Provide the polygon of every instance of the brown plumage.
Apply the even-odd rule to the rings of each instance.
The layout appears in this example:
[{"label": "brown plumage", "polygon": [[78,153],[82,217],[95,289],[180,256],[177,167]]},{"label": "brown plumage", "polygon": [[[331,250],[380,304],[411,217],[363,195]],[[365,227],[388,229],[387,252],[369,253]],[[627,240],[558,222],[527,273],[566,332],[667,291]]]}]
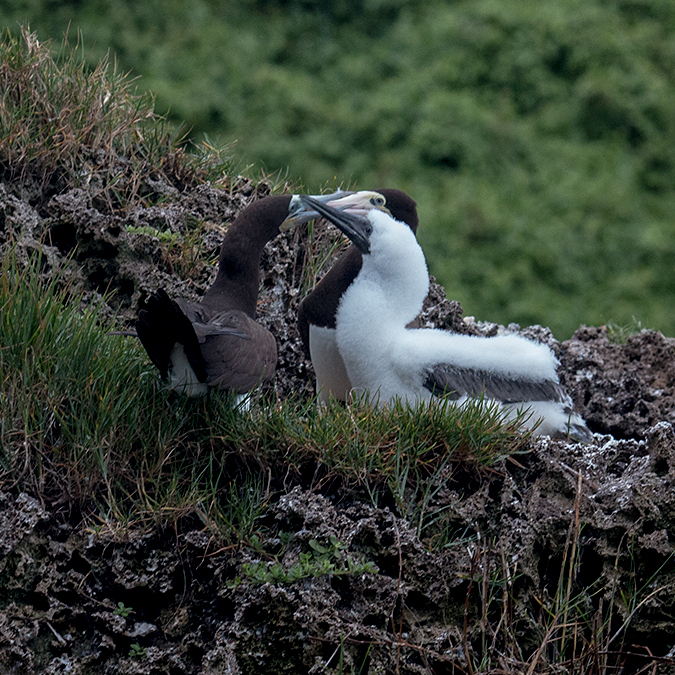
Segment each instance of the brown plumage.
[{"label": "brown plumage", "polygon": [[256,201],[239,214],[226,233],[221,249],[217,278],[199,303],[182,300],[171,300],[163,289],[159,289],[139,312],[136,328],[138,336],[151,359],[171,388],[189,395],[204,394],[210,386],[243,395],[257,384],[274,376],[277,358],[276,341],[271,333],[255,321],[258,295],[260,258],[265,244],[279,234],[279,228],[288,215],[291,196],[273,196]]}]

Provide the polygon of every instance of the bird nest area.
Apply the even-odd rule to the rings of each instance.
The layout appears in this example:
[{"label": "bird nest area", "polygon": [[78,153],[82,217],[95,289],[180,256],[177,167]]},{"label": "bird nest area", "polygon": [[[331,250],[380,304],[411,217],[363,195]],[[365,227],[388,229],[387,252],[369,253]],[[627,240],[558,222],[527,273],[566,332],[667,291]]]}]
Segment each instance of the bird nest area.
[{"label": "bird nest area", "polygon": [[[280,355],[275,380],[254,396],[249,411],[233,409],[228,396],[216,393],[191,401],[165,391],[137,340],[107,333],[133,322],[140,303],[160,286],[173,297],[200,298],[212,282],[223,232],[245,206],[274,190],[270,183],[230,175],[215,183],[190,168],[188,181],[168,171],[137,171],[128,191],[114,193],[115,179],[102,171],[83,181],[85,154],[46,173],[39,154],[23,164],[0,145],[4,181],[0,186],[0,557],[0,673],[188,673],[660,673],[675,672],[675,341],[657,332],[614,327],[581,327],[572,339],[559,344],[545,327],[528,327],[520,333],[549,344],[560,360],[560,377],[595,436],[587,445],[526,436],[482,402],[457,411],[448,403],[408,410],[395,406],[379,412],[360,402],[318,410],[313,399],[313,370],[304,354],[296,325],[297,304],[332,262],[343,244],[324,223],[276,239],[267,245],[262,259],[259,319],[276,337]],[[420,324],[491,336],[503,328],[462,318],[462,308],[432,282]],[[125,166],[127,146],[114,144],[115,165]],[[31,63],[49,65],[35,45]]]}]

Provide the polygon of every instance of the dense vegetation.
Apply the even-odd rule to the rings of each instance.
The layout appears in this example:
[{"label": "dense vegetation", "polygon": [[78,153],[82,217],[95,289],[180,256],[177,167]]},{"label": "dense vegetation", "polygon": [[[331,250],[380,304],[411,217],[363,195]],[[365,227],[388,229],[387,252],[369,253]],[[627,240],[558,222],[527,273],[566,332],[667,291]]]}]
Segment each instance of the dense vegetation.
[{"label": "dense vegetation", "polygon": [[[519,434],[521,419],[501,425],[504,413],[482,400],[456,410],[450,401],[411,410],[401,406],[374,412],[367,406],[348,408],[337,405],[324,414],[312,401],[289,401],[277,406],[258,394],[250,412],[242,413],[224,393],[199,400],[176,396],[159,385],[157,375],[137,341],[106,334],[101,304],[80,312],[78,298],[69,287],[58,290],[58,278],[45,285],[39,278],[39,260],[22,270],[11,250],[0,265],[0,355],[0,484],[17,486],[49,502],[69,502],[122,521],[171,520],[197,512],[224,536],[247,537],[227,512],[238,505],[237,479],[257,505],[238,506],[263,512],[263,484],[251,490],[251,481],[258,481],[259,466],[282,466],[278,476],[326,474],[366,488],[366,493],[377,501],[383,494],[422,530],[439,519],[428,503],[447,476],[451,462],[466,461],[475,469],[527,448],[527,435]],[[120,382],[135,385],[120,393]],[[439,537],[438,526],[428,534]]]},{"label": "dense vegetation", "polygon": [[286,169],[311,189],[347,180],[361,187],[392,185],[408,190],[419,202],[423,226],[420,235],[433,272],[468,313],[490,321],[542,322],[564,339],[580,324],[639,322],[674,334],[675,320],[669,306],[675,289],[672,258],[675,247],[675,42],[675,5],[668,0],[563,0],[559,2],[474,0],[449,3],[414,0],[379,1],[250,0],[234,4],[201,0],[138,3],[89,0],[76,3],[8,1],[0,11],[5,26],[28,20],[42,38],[60,39],[70,22],[71,42],[78,28],[93,64],[110,48],[121,68],[142,75],[140,86],[155,93],[159,109],[224,143],[236,141],[236,155],[267,170]]}]

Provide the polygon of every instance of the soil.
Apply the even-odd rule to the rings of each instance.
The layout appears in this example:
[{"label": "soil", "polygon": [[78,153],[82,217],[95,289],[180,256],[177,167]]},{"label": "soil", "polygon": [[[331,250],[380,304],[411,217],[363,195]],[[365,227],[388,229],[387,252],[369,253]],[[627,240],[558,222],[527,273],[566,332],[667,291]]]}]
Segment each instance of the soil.
[{"label": "soil", "polygon": [[[547,618],[542,610],[557,592],[578,598],[585,615],[605,618],[592,630],[603,638],[581,672],[601,672],[603,662],[614,672],[675,672],[675,340],[645,329],[622,340],[605,327],[581,327],[570,340],[558,343],[547,328],[533,326],[521,333],[550,344],[560,358],[560,376],[595,436],[588,446],[543,438],[532,442],[527,453],[474,475],[456,466],[434,498],[434,506],[445,509],[451,534],[443,545],[430,546],[394,504],[375,504],[366,494],[334,482],[317,485],[302,477],[271,499],[265,513],[259,550],[280,552],[285,570],[300,561],[346,563],[347,556],[378,569],[349,574],[324,573],[295,580],[254,579],[241,571],[264,558],[252,547],[224,548],[199,520],[186,518],[174,527],[119,531],[87,528],[75,517],[8,488],[0,494],[0,673],[80,674],[437,673],[471,672],[489,650],[493,672],[556,672],[572,672],[572,666],[551,655],[564,623],[562,619],[546,635]],[[9,185],[0,185],[0,246],[13,241],[20,260],[42,253],[43,274],[57,270],[92,303],[111,291],[104,300],[109,317],[130,325],[142,300],[161,285],[174,297],[199,298],[213,281],[222,232],[241,209],[270,190],[239,177],[230,190],[206,184],[180,192],[160,182],[145,186],[148,205],[121,214],[104,208],[83,188],[60,193],[43,203]],[[309,246],[306,234],[296,232],[271,241],[264,254],[259,319],[277,335],[280,360],[273,388],[281,399],[291,392],[309,396],[313,386],[312,366],[303,353],[295,322]],[[497,334],[503,327],[464,318],[460,307],[434,282],[420,322],[472,334]],[[568,639],[593,640],[569,623]],[[176,234],[173,244],[160,241],[159,232]]]}]

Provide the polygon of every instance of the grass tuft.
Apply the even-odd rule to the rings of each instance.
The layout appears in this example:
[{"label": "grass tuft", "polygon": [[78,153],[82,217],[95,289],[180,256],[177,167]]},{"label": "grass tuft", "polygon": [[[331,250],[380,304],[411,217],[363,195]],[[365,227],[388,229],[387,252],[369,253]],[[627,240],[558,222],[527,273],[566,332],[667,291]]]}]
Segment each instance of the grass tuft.
[{"label": "grass tuft", "polygon": [[629,338],[640,333],[645,327],[642,322],[633,317],[632,318],[632,322],[625,324],[618,324],[614,322],[609,322],[606,324],[607,336],[609,341],[615,344],[622,345],[627,343]]},{"label": "grass tuft", "polygon": [[456,409],[448,400],[411,409],[399,404],[376,410],[361,401],[319,409],[314,400],[275,400],[257,392],[249,412],[233,409],[231,397],[216,391],[201,399],[186,399],[166,390],[136,339],[106,334],[113,327],[104,323],[100,305],[81,310],[81,297],[57,278],[41,282],[37,257],[23,269],[10,252],[0,266],[0,374],[2,410],[0,425],[0,486],[25,490],[48,502],[87,510],[108,528],[124,524],[176,520],[189,514],[200,518],[225,540],[250,543],[256,536],[258,523],[270,500],[285,487],[276,476],[288,476],[299,482],[340,480],[363,490],[375,503],[386,502],[412,521],[420,534],[433,532],[443,510],[434,500],[441,486],[450,480],[458,462],[480,467],[527,448],[527,436],[520,433],[518,421],[504,422],[499,411],[480,401]]},{"label": "grass tuft", "polygon": [[186,133],[172,128],[165,119],[154,112],[154,99],[148,94],[136,94],[135,80],[117,70],[106,56],[92,69],[86,64],[84,50],[80,40],[73,46],[65,39],[59,53],[53,54],[49,43],[41,43],[27,27],[22,27],[20,38],[6,30],[0,43],[0,172],[6,181],[34,182],[47,200],[55,192],[72,187],[87,187],[100,208],[127,207],[148,197],[148,183],[162,178],[178,189],[200,180],[222,180],[232,165],[229,148],[217,149],[207,139],[191,153],[186,152]]}]

